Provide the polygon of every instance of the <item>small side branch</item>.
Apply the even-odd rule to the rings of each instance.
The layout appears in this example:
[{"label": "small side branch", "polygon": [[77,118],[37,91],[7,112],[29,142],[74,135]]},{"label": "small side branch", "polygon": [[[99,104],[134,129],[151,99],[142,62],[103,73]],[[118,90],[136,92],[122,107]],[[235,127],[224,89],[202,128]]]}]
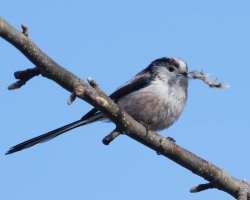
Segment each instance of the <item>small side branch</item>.
[{"label": "small side branch", "polygon": [[21,87],[26,84],[26,82],[30,80],[32,78],[39,75],[40,73],[40,72],[39,68],[35,67],[33,68],[27,69],[22,71],[18,71],[14,73],[15,78],[20,80],[18,80],[18,81],[14,83],[9,86],[8,87],[9,90],[17,89]]},{"label": "small side branch", "polygon": [[22,32],[24,35],[28,37],[28,28],[25,24],[21,24]]},{"label": "small side branch", "polygon": [[88,77],[87,80],[90,86],[94,88],[99,91],[100,91],[100,90],[99,86],[96,82],[92,77]]},{"label": "small side branch", "polygon": [[76,97],[77,97],[75,92],[72,92],[67,102],[68,105],[70,105],[75,101]]},{"label": "small side branch", "polygon": [[122,133],[116,129],[114,130],[108,135],[104,137],[102,141],[104,143],[102,144],[108,145],[116,138]]},{"label": "small side branch", "polygon": [[211,183],[206,183],[204,184],[200,184],[196,186],[193,186],[190,190],[191,193],[197,193],[208,189],[212,189],[217,188]]},{"label": "small side branch", "polygon": [[195,79],[199,79],[201,80],[210,87],[212,88],[225,89],[231,86],[229,86],[229,85],[225,83],[219,82],[215,79],[216,80],[210,80],[207,74],[204,74],[201,70],[201,72],[196,71],[192,71],[188,73],[188,77]]}]

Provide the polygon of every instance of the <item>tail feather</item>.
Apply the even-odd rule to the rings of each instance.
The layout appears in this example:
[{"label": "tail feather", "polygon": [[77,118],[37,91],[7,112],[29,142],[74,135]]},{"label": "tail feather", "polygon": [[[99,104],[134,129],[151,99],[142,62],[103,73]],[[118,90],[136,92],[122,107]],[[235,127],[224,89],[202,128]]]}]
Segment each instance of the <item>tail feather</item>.
[{"label": "tail feather", "polygon": [[45,142],[54,138],[68,131],[83,125],[85,125],[97,120],[101,119],[101,116],[97,114],[89,119],[83,120],[81,120],[81,119],[66,125],[62,127],[56,129],[49,132],[33,138],[16,145],[12,147],[7,151],[5,155],[14,153],[30,147],[35,145],[39,143]]}]

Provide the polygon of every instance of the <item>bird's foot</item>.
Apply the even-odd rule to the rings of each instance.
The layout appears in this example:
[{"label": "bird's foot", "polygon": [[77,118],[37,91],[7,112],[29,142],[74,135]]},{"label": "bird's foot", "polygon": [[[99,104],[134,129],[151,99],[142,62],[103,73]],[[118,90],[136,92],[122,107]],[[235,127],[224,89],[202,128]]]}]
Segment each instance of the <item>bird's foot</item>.
[{"label": "bird's foot", "polygon": [[169,137],[165,138],[174,143],[177,141],[175,139],[171,137]]}]

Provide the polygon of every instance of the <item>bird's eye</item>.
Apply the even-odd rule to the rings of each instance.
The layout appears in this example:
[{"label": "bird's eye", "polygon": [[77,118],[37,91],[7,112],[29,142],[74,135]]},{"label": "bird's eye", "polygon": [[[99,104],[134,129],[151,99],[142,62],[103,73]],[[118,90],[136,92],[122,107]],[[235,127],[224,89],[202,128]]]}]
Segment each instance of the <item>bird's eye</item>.
[{"label": "bird's eye", "polygon": [[174,68],[172,67],[170,67],[168,68],[169,72],[173,72],[174,70]]}]

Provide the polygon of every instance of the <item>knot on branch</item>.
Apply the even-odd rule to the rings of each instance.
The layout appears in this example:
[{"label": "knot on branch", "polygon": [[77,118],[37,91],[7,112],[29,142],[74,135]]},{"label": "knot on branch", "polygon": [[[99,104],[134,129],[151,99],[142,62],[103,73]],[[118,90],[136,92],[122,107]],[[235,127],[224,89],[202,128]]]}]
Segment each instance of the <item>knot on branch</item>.
[{"label": "knot on branch", "polygon": [[75,101],[76,97],[76,93],[74,92],[72,92],[67,102],[68,105],[70,105]]},{"label": "knot on branch", "polygon": [[22,32],[27,38],[28,36],[28,28],[25,24],[21,24]]}]

